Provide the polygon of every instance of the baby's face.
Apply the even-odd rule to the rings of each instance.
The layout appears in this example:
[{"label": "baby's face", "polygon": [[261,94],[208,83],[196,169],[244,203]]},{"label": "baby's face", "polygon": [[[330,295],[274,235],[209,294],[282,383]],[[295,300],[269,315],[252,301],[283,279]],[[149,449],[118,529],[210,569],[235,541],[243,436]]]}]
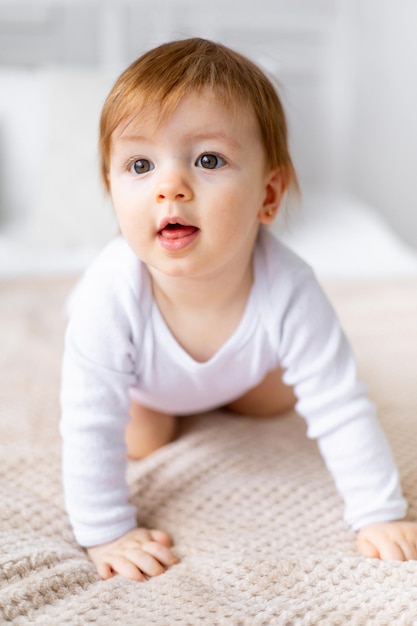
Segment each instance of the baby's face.
[{"label": "baby's face", "polygon": [[259,221],[263,221],[265,200],[269,193],[269,182],[271,174],[268,170],[257,120],[254,113],[243,110],[236,115],[227,108],[209,91],[185,97],[174,111],[160,122],[156,107],[143,112],[113,135],[109,177],[110,190],[115,210],[123,236],[139,258],[146,263],[153,274],[160,272],[173,276],[202,277],[230,270],[239,263],[247,262],[250,257],[259,226]]}]

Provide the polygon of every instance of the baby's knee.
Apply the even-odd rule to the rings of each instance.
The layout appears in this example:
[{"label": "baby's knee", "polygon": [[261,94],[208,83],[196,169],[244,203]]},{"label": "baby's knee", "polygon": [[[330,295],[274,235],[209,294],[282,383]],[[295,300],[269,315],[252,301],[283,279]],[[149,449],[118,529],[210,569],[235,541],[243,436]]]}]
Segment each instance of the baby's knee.
[{"label": "baby's knee", "polygon": [[175,438],[177,427],[177,421],[175,417],[171,415],[158,412],[133,402],[130,412],[131,419],[127,427],[126,432],[127,456],[132,459],[138,459],[143,458],[170,442]]}]

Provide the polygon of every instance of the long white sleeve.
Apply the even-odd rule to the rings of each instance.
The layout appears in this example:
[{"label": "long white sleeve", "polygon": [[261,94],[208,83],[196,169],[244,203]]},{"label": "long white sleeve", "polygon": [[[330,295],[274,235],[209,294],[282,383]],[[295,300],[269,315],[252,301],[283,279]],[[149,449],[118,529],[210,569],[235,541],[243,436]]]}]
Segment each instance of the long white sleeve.
[{"label": "long white sleeve", "polygon": [[63,479],[66,506],[77,542],[86,547],[101,544],[115,539],[136,526],[136,510],[128,501],[128,491],[125,478],[126,462],[125,430],[128,419],[129,403],[129,388],[135,381],[136,348],[132,335],[132,319],[138,314],[132,305],[134,300],[117,268],[113,269],[104,266],[100,271],[92,270],[78,290],[76,301],[67,330],[62,371],[61,402],[62,409],[61,430],[63,441]]},{"label": "long white sleeve", "polygon": [[304,278],[296,280],[290,307],[283,316],[281,351],[286,383],[294,385],[298,401],[295,409],[306,419],[309,437],[316,439],[325,462],[345,503],[345,520],[356,530],[369,523],[399,519],[405,516],[407,504],[402,496],[398,472],[389,446],[375,415],[375,408],[369,400],[364,387],[358,379],[354,356],[334,312],[309,269],[303,268]]}]

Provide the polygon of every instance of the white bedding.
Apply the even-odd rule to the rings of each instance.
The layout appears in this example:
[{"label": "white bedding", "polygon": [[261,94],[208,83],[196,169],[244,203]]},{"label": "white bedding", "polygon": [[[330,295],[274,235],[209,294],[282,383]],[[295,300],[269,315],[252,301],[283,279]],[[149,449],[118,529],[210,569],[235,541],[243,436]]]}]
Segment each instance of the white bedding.
[{"label": "white bedding", "polygon": [[274,229],[283,241],[313,266],[318,276],[323,279],[344,278],[364,278],[410,276],[417,274],[417,250],[402,241],[390,226],[376,211],[363,202],[348,197],[323,194],[307,194],[301,208],[282,212]]}]

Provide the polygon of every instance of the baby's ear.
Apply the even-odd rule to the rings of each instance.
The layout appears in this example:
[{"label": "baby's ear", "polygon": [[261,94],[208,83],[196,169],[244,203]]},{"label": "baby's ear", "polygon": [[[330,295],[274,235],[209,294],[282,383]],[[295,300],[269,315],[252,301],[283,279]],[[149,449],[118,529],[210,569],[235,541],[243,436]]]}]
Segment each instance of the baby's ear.
[{"label": "baby's ear", "polygon": [[265,186],[265,196],[263,204],[258,214],[258,218],[261,223],[267,225],[271,224],[274,220],[278,211],[283,197],[288,187],[288,176],[283,172],[282,168],[277,168],[270,171],[266,177]]}]

